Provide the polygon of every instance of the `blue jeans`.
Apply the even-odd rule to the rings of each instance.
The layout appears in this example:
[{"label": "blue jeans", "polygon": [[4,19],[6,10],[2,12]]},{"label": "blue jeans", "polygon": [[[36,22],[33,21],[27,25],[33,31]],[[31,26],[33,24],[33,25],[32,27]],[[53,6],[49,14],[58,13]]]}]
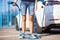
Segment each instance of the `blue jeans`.
[{"label": "blue jeans", "polygon": [[22,1],[21,4],[21,11],[22,15],[26,15],[27,13],[27,7],[28,9],[28,15],[33,15],[34,13],[34,2],[30,2]]}]

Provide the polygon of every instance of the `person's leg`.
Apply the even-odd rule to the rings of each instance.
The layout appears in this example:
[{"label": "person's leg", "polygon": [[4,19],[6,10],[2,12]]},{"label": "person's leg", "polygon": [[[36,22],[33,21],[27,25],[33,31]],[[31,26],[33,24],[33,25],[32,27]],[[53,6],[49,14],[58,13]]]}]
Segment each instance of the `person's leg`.
[{"label": "person's leg", "polygon": [[25,33],[26,27],[26,16],[24,15],[22,15],[22,33]]},{"label": "person's leg", "polygon": [[33,34],[34,26],[33,25],[34,21],[33,23],[34,18],[33,15],[29,15],[29,22],[30,32],[31,36],[30,34],[29,38],[38,38]]},{"label": "person's leg", "polygon": [[28,9],[29,13],[28,12],[29,16],[28,19],[29,17],[29,22],[30,32],[31,36],[30,34],[29,38],[35,38],[37,37],[33,34],[34,28],[33,23],[34,23],[33,19],[34,21],[34,3],[33,2],[29,3]]},{"label": "person's leg", "polygon": [[22,33],[20,34],[20,38],[24,38],[25,36],[26,24],[26,13],[27,7],[26,6],[26,2],[21,2],[21,10],[22,20],[22,24],[21,22],[22,26]]},{"label": "person's leg", "polygon": [[32,35],[33,31],[33,15],[29,15],[29,22],[30,32]]},{"label": "person's leg", "polygon": [[32,2],[30,2],[28,7],[29,15],[29,21],[30,33],[32,34],[34,29],[33,28],[33,21],[34,17],[33,19],[34,15],[33,17],[34,13],[34,3]]},{"label": "person's leg", "polygon": [[27,9],[26,2],[22,2],[21,5],[21,9],[22,21],[22,33],[25,33],[26,27],[26,13]]}]

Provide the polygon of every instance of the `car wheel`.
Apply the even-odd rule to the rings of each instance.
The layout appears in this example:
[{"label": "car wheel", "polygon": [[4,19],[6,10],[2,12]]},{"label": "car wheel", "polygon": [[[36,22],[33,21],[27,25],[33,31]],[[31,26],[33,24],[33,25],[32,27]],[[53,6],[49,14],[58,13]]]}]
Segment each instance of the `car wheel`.
[{"label": "car wheel", "polygon": [[44,29],[44,33],[50,33],[50,29],[52,29],[48,26]]},{"label": "car wheel", "polygon": [[37,33],[42,33],[42,29],[43,31],[42,27],[39,26],[37,20],[36,22],[36,27],[37,25],[36,30]]}]

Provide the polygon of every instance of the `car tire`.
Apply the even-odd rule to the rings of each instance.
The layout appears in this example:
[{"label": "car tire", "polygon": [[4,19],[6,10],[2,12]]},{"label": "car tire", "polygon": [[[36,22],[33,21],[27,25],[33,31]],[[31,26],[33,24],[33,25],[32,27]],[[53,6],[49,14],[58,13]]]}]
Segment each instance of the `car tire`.
[{"label": "car tire", "polygon": [[37,33],[42,33],[42,29],[43,31],[42,27],[39,26],[37,20],[36,22],[36,27],[37,25],[36,30]]},{"label": "car tire", "polygon": [[44,29],[44,33],[50,33],[51,27],[48,26]]}]

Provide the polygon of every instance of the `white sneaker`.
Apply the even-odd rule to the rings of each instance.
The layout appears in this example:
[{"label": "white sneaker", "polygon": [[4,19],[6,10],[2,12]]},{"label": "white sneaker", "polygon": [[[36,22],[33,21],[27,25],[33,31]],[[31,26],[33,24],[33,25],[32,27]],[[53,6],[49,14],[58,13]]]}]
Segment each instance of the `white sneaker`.
[{"label": "white sneaker", "polygon": [[22,39],[23,38],[25,38],[24,35],[25,34],[22,34],[18,37]]},{"label": "white sneaker", "polygon": [[36,38],[36,35],[35,37],[32,33],[32,36],[31,34],[29,38]]},{"label": "white sneaker", "polygon": [[19,36],[20,39],[23,39],[25,37],[23,36]]}]

